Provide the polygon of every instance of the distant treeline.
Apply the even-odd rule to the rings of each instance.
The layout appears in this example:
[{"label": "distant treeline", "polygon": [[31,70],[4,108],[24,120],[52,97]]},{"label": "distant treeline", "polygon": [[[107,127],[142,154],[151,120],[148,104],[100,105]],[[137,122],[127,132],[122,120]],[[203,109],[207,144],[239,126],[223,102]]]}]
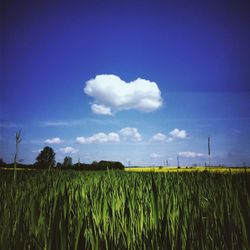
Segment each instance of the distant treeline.
[{"label": "distant treeline", "polygon": [[28,164],[30,165],[20,163],[16,160],[17,156],[17,154],[16,153],[14,163],[8,164],[3,161],[4,160],[0,158],[0,168],[10,168],[17,169],[15,168],[36,169],[65,169],[86,170],[105,170],[112,169],[123,170],[124,168],[123,164],[119,162],[109,161],[105,161],[103,160],[99,162],[95,161],[90,164],[80,163],[80,161],[77,162],[79,163],[73,164],[72,162],[72,158],[68,156],[65,157],[63,163],[58,162],[57,164],[55,160],[55,155],[56,155],[54,151],[51,147],[46,146],[41,150],[36,158],[36,162],[33,164]]},{"label": "distant treeline", "polygon": [[[111,161],[107,161],[101,160],[103,161],[97,162],[95,161],[90,164],[82,163],[78,163],[70,165],[66,165],[62,163],[58,162],[55,166],[51,167],[51,169],[62,169],[87,170],[109,170],[113,169],[118,170],[122,170],[124,169],[124,165],[120,162]],[[48,166],[42,165],[37,164],[37,162],[33,164],[25,164],[19,163],[17,164],[17,168],[28,169],[48,169]],[[0,168],[13,168],[14,170],[14,163],[9,164],[4,162],[1,158],[0,160]]]},{"label": "distant treeline", "polygon": [[112,161],[107,161],[101,160],[103,161],[97,162],[95,161],[90,164],[82,163],[77,163],[71,166],[64,166],[64,165],[59,163],[59,164],[56,165],[56,168],[64,169],[68,169],[83,170],[109,170],[113,169],[118,170],[122,170],[124,169],[124,165],[120,162]]}]

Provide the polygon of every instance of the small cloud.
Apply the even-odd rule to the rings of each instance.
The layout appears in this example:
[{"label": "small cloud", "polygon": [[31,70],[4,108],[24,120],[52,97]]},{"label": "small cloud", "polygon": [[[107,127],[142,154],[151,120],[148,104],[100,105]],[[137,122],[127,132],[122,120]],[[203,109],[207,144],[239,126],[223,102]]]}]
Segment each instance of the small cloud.
[{"label": "small cloud", "polygon": [[94,136],[86,137],[78,137],[76,138],[76,142],[80,144],[85,144],[100,143],[117,142],[121,141],[120,140],[119,134],[112,132],[107,134],[103,133],[99,133],[92,135]]},{"label": "small cloud", "polygon": [[111,108],[101,104],[100,105],[98,104],[92,104],[91,108],[93,112],[93,113],[97,114],[106,115],[112,115]]},{"label": "small cloud", "polygon": [[179,152],[179,155],[180,157],[189,158],[204,157],[206,157],[206,155],[202,153],[199,153],[187,151],[188,152]]},{"label": "small cloud", "polygon": [[39,150],[32,150],[32,153],[39,153],[43,150],[41,149],[37,149]]},{"label": "small cloud", "polygon": [[154,135],[153,136],[151,139],[151,141],[156,142],[162,142],[166,141],[167,138],[166,135],[165,135],[161,133],[157,133]]},{"label": "small cloud", "polygon": [[42,127],[68,127],[77,126],[81,126],[86,124],[86,120],[81,120],[76,119],[76,120],[59,121],[48,121],[38,122],[38,125]]},{"label": "small cloud", "polygon": [[66,154],[73,154],[78,152],[80,150],[76,149],[72,148],[74,147],[68,147],[70,146],[62,148],[61,148],[58,150]]},{"label": "small cloud", "polygon": [[63,142],[60,138],[56,137],[51,139],[47,139],[43,142],[50,144],[59,144]]},{"label": "small cloud", "polygon": [[161,155],[156,153],[152,153],[151,155],[150,153],[150,158],[155,159],[161,158],[162,156]]},{"label": "small cloud", "polygon": [[87,141],[85,137],[77,137],[76,140],[77,143],[82,144],[87,144]]},{"label": "small cloud", "polygon": [[41,126],[46,126],[44,127],[49,126],[53,126],[51,127],[56,126],[54,127],[61,126],[69,126],[69,123],[65,121],[49,121],[41,123]]},{"label": "small cloud", "polygon": [[133,81],[128,83],[119,78],[118,76],[110,74],[105,74],[101,75],[98,75],[93,79],[88,80],[84,89],[84,93],[94,98],[94,102],[91,107],[93,112],[97,114],[110,115],[116,112],[133,109],[145,112],[151,112],[156,110],[161,107],[163,102],[162,100],[161,93],[156,83],[151,81],[139,78]]},{"label": "small cloud", "polygon": [[119,132],[120,136],[121,135],[124,140],[130,140],[135,142],[139,142],[142,141],[142,137],[137,128],[127,127],[122,129]]},{"label": "small cloud", "polygon": [[187,134],[185,130],[180,130],[177,128],[176,128],[169,133],[172,137],[173,138],[178,138],[182,139],[187,138],[188,135]]},{"label": "small cloud", "polygon": [[166,141],[168,142],[172,142],[174,139],[171,137],[169,137],[169,139],[168,137]]}]

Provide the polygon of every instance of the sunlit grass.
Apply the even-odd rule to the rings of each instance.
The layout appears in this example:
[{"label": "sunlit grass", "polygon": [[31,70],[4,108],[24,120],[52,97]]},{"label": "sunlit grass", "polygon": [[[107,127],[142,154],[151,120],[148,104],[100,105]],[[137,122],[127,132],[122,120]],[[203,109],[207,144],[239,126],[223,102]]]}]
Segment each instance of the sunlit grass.
[{"label": "sunlit grass", "polygon": [[237,174],[222,174],[203,170],[199,172],[190,171],[186,173],[187,169],[173,169],[180,172],[158,173],[148,173],[120,171],[102,171],[96,172],[86,171],[20,171],[15,182],[11,171],[0,171],[0,249],[126,249],[245,249],[249,249],[250,243],[249,227],[250,209],[250,176],[248,171]]}]

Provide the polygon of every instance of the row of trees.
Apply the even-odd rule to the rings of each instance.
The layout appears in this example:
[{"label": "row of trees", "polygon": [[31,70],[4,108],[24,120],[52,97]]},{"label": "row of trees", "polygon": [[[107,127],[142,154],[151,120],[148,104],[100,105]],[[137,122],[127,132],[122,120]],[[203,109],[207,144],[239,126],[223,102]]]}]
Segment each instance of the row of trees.
[{"label": "row of trees", "polygon": [[31,165],[17,164],[16,161],[12,164],[6,164],[1,158],[0,161],[0,167],[12,167],[16,168],[17,165],[17,167],[28,168],[49,169],[53,168],[56,169],[65,169],[86,170],[101,170],[114,169],[118,169],[123,170],[124,168],[123,164],[119,162],[107,161],[102,161],[98,162],[94,161],[92,164],[88,164],[80,163],[80,160],[77,164],[73,164],[72,158],[68,156],[65,157],[63,163],[58,162],[56,165],[55,156],[56,155],[54,151],[51,147],[46,146],[43,149],[38,155],[36,158],[36,162],[35,163]]}]

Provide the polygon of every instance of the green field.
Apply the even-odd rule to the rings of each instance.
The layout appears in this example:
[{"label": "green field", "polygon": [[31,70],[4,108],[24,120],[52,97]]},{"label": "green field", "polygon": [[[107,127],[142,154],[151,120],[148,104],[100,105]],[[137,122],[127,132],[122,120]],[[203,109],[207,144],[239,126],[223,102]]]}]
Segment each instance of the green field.
[{"label": "green field", "polygon": [[1,171],[0,172],[0,249],[120,249],[250,249],[250,173],[245,171],[234,174],[230,172],[220,173],[206,171],[196,172],[143,173],[119,171],[99,171],[94,172],[86,171],[18,171],[16,184],[13,180],[13,171]]}]

